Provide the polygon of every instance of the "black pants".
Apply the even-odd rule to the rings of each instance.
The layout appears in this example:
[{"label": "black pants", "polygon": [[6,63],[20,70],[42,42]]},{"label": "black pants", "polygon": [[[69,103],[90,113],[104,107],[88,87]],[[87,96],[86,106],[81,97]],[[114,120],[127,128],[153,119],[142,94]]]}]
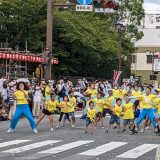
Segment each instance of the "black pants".
[{"label": "black pants", "polygon": [[60,123],[62,119],[64,114],[65,114],[65,115],[69,122],[70,122],[69,114],[67,113],[65,113],[61,112],[60,114],[59,121]]}]

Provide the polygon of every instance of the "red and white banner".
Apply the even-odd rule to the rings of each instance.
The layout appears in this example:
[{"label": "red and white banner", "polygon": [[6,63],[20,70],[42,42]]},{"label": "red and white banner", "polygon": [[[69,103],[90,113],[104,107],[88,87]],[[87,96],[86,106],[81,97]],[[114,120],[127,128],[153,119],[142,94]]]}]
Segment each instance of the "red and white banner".
[{"label": "red and white banner", "polygon": [[[1,53],[0,51],[0,59],[7,59],[15,61],[24,61],[37,63],[41,63],[43,62],[43,58],[38,56],[27,54],[22,54],[12,53],[14,54],[10,53]],[[57,58],[53,58],[51,61],[52,64],[58,64],[58,60]]]},{"label": "red and white banner", "polygon": [[120,71],[114,70],[113,81],[113,85],[117,84],[120,76],[122,73],[122,71]]}]

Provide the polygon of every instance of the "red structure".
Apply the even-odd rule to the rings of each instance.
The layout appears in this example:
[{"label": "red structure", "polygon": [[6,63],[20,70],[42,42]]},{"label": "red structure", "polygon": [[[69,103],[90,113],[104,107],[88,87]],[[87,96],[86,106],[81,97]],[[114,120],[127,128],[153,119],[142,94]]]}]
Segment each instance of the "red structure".
[{"label": "red structure", "polygon": [[[34,55],[36,54],[28,54],[27,52],[23,52],[19,51],[18,52],[14,51],[11,51],[7,48],[0,48],[0,77],[5,77],[5,78],[9,77],[16,78],[26,77],[24,78],[31,77],[29,78],[33,77],[33,75],[29,76],[28,73],[29,67],[27,66],[31,63],[35,63],[35,66],[38,66],[38,64],[42,64],[42,67],[45,62],[44,61],[43,63],[44,59],[42,55],[43,54]],[[51,60],[51,64],[53,65],[57,65],[59,63],[57,58],[52,58]],[[23,70],[23,76],[19,76],[19,70]],[[33,68],[31,69],[33,70],[37,69],[35,68],[37,67]],[[14,73],[14,76],[10,76],[13,75],[10,73]],[[12,65],[11,63],[12,61]],[[33,74],[33,71],[32,72]]]}]

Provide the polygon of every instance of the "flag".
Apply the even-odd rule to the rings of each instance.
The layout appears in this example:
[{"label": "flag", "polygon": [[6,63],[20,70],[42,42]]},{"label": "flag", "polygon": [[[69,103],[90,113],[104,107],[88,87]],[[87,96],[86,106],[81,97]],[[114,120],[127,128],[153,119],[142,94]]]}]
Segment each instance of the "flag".
[{"label": "flag", "polygon": [[158,54],[158,59],[160,59],[160,52],[156,52],[157,56]]},{"label": "flag", "polygon": [[120,76],[122,73],[122,71],[120,71],[114,70],[113,79],[113,85],[117,84],[118,81]]}]

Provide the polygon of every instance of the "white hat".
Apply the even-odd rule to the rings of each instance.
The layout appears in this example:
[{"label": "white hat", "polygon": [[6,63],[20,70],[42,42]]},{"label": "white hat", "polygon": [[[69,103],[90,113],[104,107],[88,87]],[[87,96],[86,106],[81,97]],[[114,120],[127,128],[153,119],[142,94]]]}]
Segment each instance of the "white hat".
[{"label": "white hat", "polygon": [[9,85],[11,87],[17,84],[14,82],[10,82]]}]

